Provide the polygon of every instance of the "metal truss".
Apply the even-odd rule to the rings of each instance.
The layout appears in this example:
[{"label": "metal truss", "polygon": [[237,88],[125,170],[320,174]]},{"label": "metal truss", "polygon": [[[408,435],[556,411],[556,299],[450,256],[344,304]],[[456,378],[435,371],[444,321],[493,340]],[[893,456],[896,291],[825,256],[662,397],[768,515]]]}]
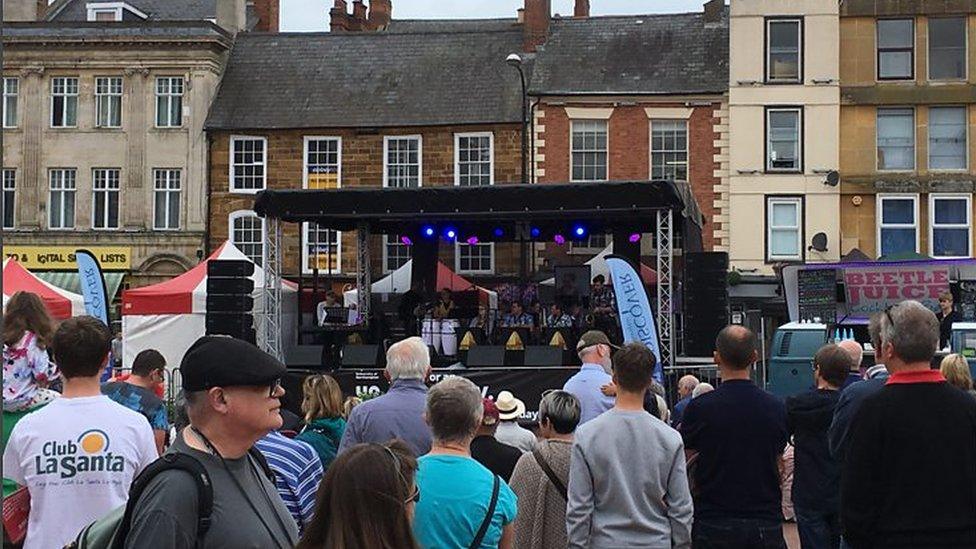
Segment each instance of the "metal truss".
[{"label": "metal truss", "polygon": [[370,249],[369,242],[370,232],[368,224],[360,222],[357,226],[357,271],[356,275],[357,293],[357,309],[359,318],[364,326],[368,326],[370,315],[371,293],[371,282]]},{"label": "metal truss", "polygon": [[281,244],[282,238],[282,223],[280,218],[269,217],[264,220],[267,225],[265,243],[264,278],[264,297],[263,350],[284,363],[284,357],[282,345],[282,309],[281,296],[282,280],[281,276],[282,270]]},{"label": "metal truss", "polygon": [[673,286],[672,282],[673,264],[673,213],[671,209],[662,209],[657,211],[657,230],[656,234],[657,252],[656,260],[657,274],[657,317],[659,332],[659,340],[660,358],[663,368],[674,366],[674,335]]}]

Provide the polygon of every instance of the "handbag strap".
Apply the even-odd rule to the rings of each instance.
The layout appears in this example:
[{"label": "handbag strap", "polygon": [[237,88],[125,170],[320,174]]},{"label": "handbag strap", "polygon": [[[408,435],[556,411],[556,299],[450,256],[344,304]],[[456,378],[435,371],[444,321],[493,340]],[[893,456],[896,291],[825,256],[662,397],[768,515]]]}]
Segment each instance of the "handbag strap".
[{"label": "handbag strap", "polygon": [[498,475],[494,475],[492,494],[487,513],[474,539],[468,549],[479,549],[483,540],[491,523],[497,504],[500,486],[500,480]]},{"label": "handbag strap", "polygon": [[542,455],[540,451],[536,448],[532,452],[535,459],[549,479],[556,488],[563,499],[568,501],[567,487],[558,477],[551,467]]}]

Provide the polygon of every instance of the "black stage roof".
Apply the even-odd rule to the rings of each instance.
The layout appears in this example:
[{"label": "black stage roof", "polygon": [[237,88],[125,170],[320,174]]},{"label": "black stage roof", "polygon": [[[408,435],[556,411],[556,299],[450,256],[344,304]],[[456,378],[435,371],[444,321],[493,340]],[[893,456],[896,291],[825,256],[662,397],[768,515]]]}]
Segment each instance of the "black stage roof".
[{"label": "black stage roof", "polygon": [[315,222],[324,229],[351,230],[364,221],[373,233],[413,234],[428,226],[442,228],[449,225],[458,229],[458,236],[479,235],[480,240],[512,240],[517,224],[527,224],[539,228],[542,239],[577,223],[586,225],[588,233],[614,231],[654,232],[656,225],[656,211],[667,208],[682,213],[693,224],[701,227],[701,216],[693,198],[688,208],[683,196],[691,197],[687,184],[664,181],[615,181],[611,182],[555,184],[521,184],[468,187],[448,186],[412,188],[357,188],[314,190],[265,190],[257,194],[254,208],[259,216],[278,218],[290,222]]}]

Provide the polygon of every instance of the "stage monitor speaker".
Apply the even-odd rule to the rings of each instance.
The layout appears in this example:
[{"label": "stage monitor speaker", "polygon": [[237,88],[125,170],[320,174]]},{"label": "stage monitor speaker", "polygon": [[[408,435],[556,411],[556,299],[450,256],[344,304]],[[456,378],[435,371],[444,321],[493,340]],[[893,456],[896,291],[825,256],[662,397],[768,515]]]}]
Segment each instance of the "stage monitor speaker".
[{"label": "stage monitor speaker", "polygon": [[208,294],[206,300],[206,311],[209,313],[232,312],[240,313],[241,312],[249,312],[253,310],[254,300],[251,295],[215,294]]},{"label": "stage monitor speaker", "polygon": [[208,312],[205,316],[205,328],[207,334],[224,334],[231,335],[242,330],[253,328],[253,315],[249,313],[233,312]]},{"label": "stage monitor speaker", "polygon": [[380,346],[375,344],[347,344],[342,347],[341,354],[341,366],[349,368],[374,368],[379,367]]},{"label": "stage monitor speaker", "polygon": [[297,345],[286,350],[285,355],[285,363],[290,368],[318,369],[322,367],[322,363],[323,345]]},{"label": "stage monitor speaker", "polygon": [[728,254],[723,252],[687,253],[685,265],[684,306],[684,327],[683,334],[685,355],[694,356],[711,356],[714,350],[714,341],[719,331],[728,323],[729,313],[728,280]]},{"label": "stage monitor speaker", "polygon": [[524,357],[524,367],[558,367],[563,365],[563,352],[561,348],[549,345],[534,345],[526,347]]},{"label": "stage monitor speaker", "polygon": [[485,346],[479,345],[469,349],[465,366],[469,368],[486,367],[501,367],[505,365],[505,346]]},{"label": "stage monitor speaker", "polygon": [[254,283],[250,278],[244,277],[233,278],[207,277],[207,290],[208,294],[219,294],[250,295],[254,289]]},{"label": "stage monitor speaker", "polygon": [[207,273],[208,277],[228,277],[232,278],[241,277],[249,277],[254,274],[255,267],[254,263],[246,260],[212,260],[207,262]]}]

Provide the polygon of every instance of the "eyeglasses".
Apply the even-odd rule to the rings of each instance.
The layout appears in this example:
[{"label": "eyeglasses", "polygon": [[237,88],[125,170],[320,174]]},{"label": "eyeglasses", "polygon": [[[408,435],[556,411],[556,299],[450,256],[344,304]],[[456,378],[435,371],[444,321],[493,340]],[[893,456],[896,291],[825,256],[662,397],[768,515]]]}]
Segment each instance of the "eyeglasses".
[{"label": "eyeglasses", "polygon": [[900,304],[889,305],[886,309],[885,307],[884,313],[886,316],[890,326],[893,328],[895,327],[895,322],[892,317],[890,313],[893,309]]},{"label": "eyeglasses", "polygon": [[269,398],[273,398],[277,395],[278,390],[282,388],[282,383],[281,378],[276,378],[269,383]]},{"label": "eyeglasses", "polygon": [[[403,474],[401,468],[401,463],[395,452],[391,448],[381,443],[380,446],[388,453],[393,460],[396,473],[401,482],[404,487],[408,486],[407,480]],[[411,495],[407,499],[403,501],[404,505],[411,503],[420,503],[420,493],[419,486],[414,483],[414,489]]]}]

